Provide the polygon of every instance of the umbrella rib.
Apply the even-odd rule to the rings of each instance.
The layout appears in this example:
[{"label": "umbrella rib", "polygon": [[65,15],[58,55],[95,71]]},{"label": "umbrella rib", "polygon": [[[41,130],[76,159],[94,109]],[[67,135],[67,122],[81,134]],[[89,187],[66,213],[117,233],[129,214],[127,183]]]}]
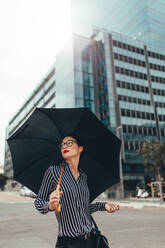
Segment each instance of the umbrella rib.
[{"label": "umbrella rib", "polygon": [[17,175],[16,174],[14,178],[16,178],[20,176],[25,170],[30,168],[30,166],[31,168],[33,164],[37,162],[35,161],[38,161],[45,157],[48,157],[52,152],[56,152],[54,151],[56,150],[49,152],[45,155],[44,155],[39,158],[38,158],[29,165],[27,166],[29,167],[24,168],[23,171],[19,172]]},{"label": "umbrella rib", "polygon": [[59,134],[60,132],[61,138],[63,136],[57,125],[49,116],[50,115],[48,115],[40,109],[38,109],[41,113],[42,111],[42,114],[46,115],[47,118],[51,120],[58,130]]}]

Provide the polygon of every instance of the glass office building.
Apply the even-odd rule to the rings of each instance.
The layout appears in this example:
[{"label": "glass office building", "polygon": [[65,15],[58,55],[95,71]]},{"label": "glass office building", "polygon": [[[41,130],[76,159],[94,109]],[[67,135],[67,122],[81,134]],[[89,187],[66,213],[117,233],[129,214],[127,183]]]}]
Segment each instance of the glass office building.
[{"label": "glass office building", "polygon": [[146,43],[115,32],[109,32],[104,29],[94,28],[94,34],[89,38],[74,34],[70,43],[67,44],[58,55],[56,63],[59,67],[56,67],[56,74],[58,79],[56,85],[58,89],[59,99],[57,107],[89,107],[98,117],[103,123],[123,140],[122,152],[124,180],[126,190],[135,190],[137,183],[144,183],[144,173],[143,162],[140,158],[136,156],[136,151],[146,139],[155,140],[159,138],[165,141],[165,68],[165,51],[151,46]]},{"label": "glass office building", "polygon": [[[39,84],[17,113],[9,123],[7,130],[7,137],[13,133],[28,117],[35,107],[55,107],[59,108],[82,107],[89,107],[105,125],[122,139],[123,178],[124,177],[125,190],[135,190],[137,183],[144,183],[144,175],[143,162],[140,158],[136,156],[136,151],[146,139],[155,140],[159,138],[165,143],[165,50],[159,49],[142,42],[115,32],[109,32],[104,29],[95,28],[93,34],[90,38],[74,34],[70,40],[61,50],[56,57],[56,63],[49,72]],[[6,147],[5,165],[6,171],[11,169],[11,161]]]},{"label": "glass office building", "polygon": [[[83,84],[84,80],[88,80],[88,76],[90,73],[92,65],[92,61],[88,63],[83,62],[81,58],[82,56],[82,50],[86,47],[89,42],[88,38],[77,35],[74,34],[56,56],[56,92],[59,92],[56,96],[56,108],[61,107],[59,108],[66,107],[84,107],[84,91]],[[88,75],[84,75],[85,78],[83,78],[83,71],[86,70]],[[92,76],[90,76],[90,80],[92,81]],[[90,85],[94,83],[91,81]],[[94,113],[94,107],[92,107],[93,111]],[[93,92],[91,89],[91,95]],[[90,103],[93,104],[94,106],[94,103]],[[94,98],[93,101],[94,102]]]},{"label": "glass office building", "polygon": [[71,4],[71,16],[72,28],[73,32],[89,37],[92,31],[94,25],[95,26],[103,27],[111,31],[112,30],[119,33],[134,37],[134,39],[141,40],[151,44],[157,47],[165,48],[165,42],[164,44],[165,36],[165,17],[165,1],[163,0],[123,0],[118,1],[118,0],[89,0],[70,0]]},{"label": "glass office building", "polygon": [[165,143],[165,50],[152,47],[143,42],[137,41],[132,38],[113,32],[109,33],[104,29],[100,31],[99,28],[91,40],[89,47],[91,48],[93,60],[93,73],[95,93],[95,98],[98,98],[98,102],[95,111],[99,113],[99,117],[107,127],[111,129],[115,133],[120,136],[123,142],[122,151],[123,164],[124,182],[126,190],[135,190],[137,183],[144,183],[144,173],[143,162],[140,158],[136,156],[136,151],[146,139],[155,140],[159,138]]},{"label": "glass office building", "polygon": [[[24,123],[34,110],[37,107],[45,107],[54,108],[56,105],[56,86],[55,69],[55,65],[53,65],[44,77],[39,83],[28,98],[25,101],[18,111],[16,113],[9,122],[9,123],[6,129],[6,139],[10,136]],[[4,171],[5,175],[9,178],[12,178],[13,174],[11,158],[8,145],[6,141],[5,146],[5,156]]]}]

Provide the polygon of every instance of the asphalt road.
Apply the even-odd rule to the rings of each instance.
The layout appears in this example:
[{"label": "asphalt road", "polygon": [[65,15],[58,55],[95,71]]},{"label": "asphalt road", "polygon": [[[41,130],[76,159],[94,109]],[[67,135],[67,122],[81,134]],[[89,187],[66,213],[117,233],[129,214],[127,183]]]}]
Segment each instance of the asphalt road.
[{"label": "asphalt road", "polygon": [[[133,209],[121,208],[121,210],[113,214],[109,214],[106,212],[98,212],[93,214],[93,215],[103,234],[105,234],[111,242],[111,248],[165,248],[165,209],[161,208],[153,208]],[[31,201],[23,202],[13,202],[7,203],[0,203],[0,247],[5,248],[54,248],[57,234],[57,222],[53,212],[43,215],[36,211]]]}]

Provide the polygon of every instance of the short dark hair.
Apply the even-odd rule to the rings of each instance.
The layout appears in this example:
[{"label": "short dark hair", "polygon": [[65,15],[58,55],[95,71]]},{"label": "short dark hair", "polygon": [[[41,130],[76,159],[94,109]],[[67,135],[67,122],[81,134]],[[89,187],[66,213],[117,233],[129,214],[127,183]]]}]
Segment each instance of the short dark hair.
[{"label": "short dark hair", "polygon": [[62,138],[68,137],[69,137],[69,136],[74,138],[77,142],[78,146],[84,146],[84,144],[80,137],[76,134],[70,133],[72,134],[64,135],[66,136]]}]

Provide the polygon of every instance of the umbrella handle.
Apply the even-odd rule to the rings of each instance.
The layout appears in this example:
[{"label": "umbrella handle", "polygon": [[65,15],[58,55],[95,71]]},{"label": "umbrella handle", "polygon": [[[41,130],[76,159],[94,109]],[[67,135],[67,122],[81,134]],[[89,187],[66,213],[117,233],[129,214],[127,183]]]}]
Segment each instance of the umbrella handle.
[{"label": "umbrella handle", "polygon": [[[57,203],[54,203],[54,210],[56,214],[60,213],[61,209],[61,204]],[[58,184],[56,188],[56,190],[60,191],[60,185]]]},{"label": "umbrella handle", "polygon": [[[61,172],[58,184],[56,188],[57,191],[60,191],[60,185],[63,172],[64,168],[64,164],[63,162]],[[54,204],[54,209],[56,214],[60,213],[61,209],[61,204],[57,203]]]}]

